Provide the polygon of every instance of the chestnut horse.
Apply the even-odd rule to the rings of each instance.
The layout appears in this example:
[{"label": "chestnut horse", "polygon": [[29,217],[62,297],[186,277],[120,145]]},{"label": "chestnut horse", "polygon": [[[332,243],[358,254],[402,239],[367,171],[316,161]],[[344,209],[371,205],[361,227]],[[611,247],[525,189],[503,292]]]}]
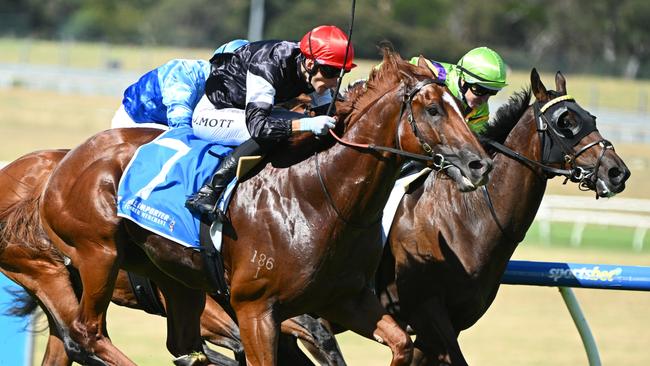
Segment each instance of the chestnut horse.
[{"label": "chestnut horse", "polygon": [[[65,265],[64,257],[54,249],[39,225],[26,227],[25,222],[39,223],[32,217],[38,213],[37,204],[41,191],[54,168],[69,150],[44,150],[27,154],[0,170],[0,184],[3,188],[0,198],[0,271],[24,288],[30,295],[16,293],[12,313],[17,316],[26,316],[38,309],[37,298],[48,319],[50,333],[42,365],[71,365],[72,361],[67,356],[57,327],[57,323],[73,321],[78,308],[77,298],[82,292],[75,269]],[[300,339],[307,344],[314,357],[322,364],[344,364],[335,341],[325,328],[320,329],[316,320],[301,315],[299,323],[290,319],[281,324],[283,334]],[[206,305],[201,317],[201,333],[203,338],[213,344],[230,349],[244,361],[243,351],[237,326],[225,311],[211,298],[207,298]],[[165,301],[153,285],[153,295],[158,297],[149,301],[159,304],[160,309],[149,310],[139,299],[128,275],[126,271],[120,271],[115,284],[112,301],[118,305],[165,314]],[[280,350],[281,364],[312,364],[305,361],[290,339],[285,339]],[[233,365],[238,363],[216,353],[209,353],[209,359],[221,365]]]},{"label": "chestnut horse", "polygon": [[[248,362],[252,364],[275,364],[279,325],[282,320],[304,313],[316,313],[362,335],[388,345],[393,352],[392,366],[410,362],[412,346],[408,336],[383,309],[369,286],[381,255],[381,246],[376,242],[360,246],[360,239],[377,231],[378,220],[403,158],[394,154],[336,145],[295,164],[285,164],[296,157],[280,153],[272,157],[258,174],[241,183],[230,206],[231,221],[225,230],[222,254],[231,291],[230,303],[236,315]],[[140,272],[141,263],[149,260],[178,282],[165,278],[155,279],[168,302],[168,350],[185,363],[205,364],[198,321],[205,301],[205,292],[216,291],[206,275],[201,254],[160,237],[116,216],[116,191],[121,175],[137,147],[152,140],[160,132],[143,129],[124,129],[101,132],[67,154],[51,175],[40,202],[40,217],[45,233],[78,270],[84,290],[76,319],[61,335],[70,343],[108,364],[133,364],[130,360],[111,344],[105,332],[105,316],[119,268]],[[355,89],[348,101],[337,104],[339,118],[345,130],[343,137],[353,142],[396,147],[410,153],[441,153],[465,174],[459,185],[479,186],[486,181],[492,163],[465,124],[455,101],[444,87],[432,80],[427,68],[410,65],[391,52],[385,52],[383,67],[372,72],[366,87]]]},{"label": "chestnut horse", "polygon": [[479,191],[463,194],[456,191],[451,183],[432,174],[405,195],[395,216],[378,274],[381,300],[402,324],[410,324],[416,336],[413,365],[449,364],[454,365],[467,365],[457,341],[457,334],[473,325],[487,310],[497,294],[502,276],[512,254],[532,223],[541,202],[548,179],[557,174],[568,175],[569,179],[580,182],[581,186],[596,191],[597,197],[609,197],[622,191],[630,172],[609,142],[602,137],[596,128],[594,117],[579,106],[566,92],[566,81],[560,72],[555,75],[556,91],[547,91],[534,68],[531,73],[531,85],[536,101],[530,106],[530,91],[526,90],[514,95],[506,105],[499,109],[487,134],[508,147],[487,141],[501,153],[494,158],[494,169],[490,182]]}]

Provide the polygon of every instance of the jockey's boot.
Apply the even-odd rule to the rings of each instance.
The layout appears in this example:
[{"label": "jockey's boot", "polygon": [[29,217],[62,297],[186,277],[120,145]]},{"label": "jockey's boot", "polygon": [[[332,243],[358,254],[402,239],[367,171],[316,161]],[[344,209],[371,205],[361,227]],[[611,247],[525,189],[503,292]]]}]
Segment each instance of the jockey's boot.
[{"label": "jockey's boot", "polygon": [[226,220],[225,213],[216,209],[216,204],[223,191],[234,177],[235,177],[240,157],[245,156],[260,154],[263,150],[259,144],[253,139],[249,139],[234,149],[224,160],[208,182],[199,189],[199,191],[186,199],[185,206],[191,211],[202,215],[206,215],[211,220],[217,218],[223,222]]},{"label": "jockey's boot", "polygon": [[221,195],[223,191],[234,177],[236,173],[238,163],[238,159],[233,152],[225,158],[210,180],[199,189],[199,191],[191,196],[186,200],[185,205],[190,211],[203,215],[211,216],[215,214],[217,200]]}]

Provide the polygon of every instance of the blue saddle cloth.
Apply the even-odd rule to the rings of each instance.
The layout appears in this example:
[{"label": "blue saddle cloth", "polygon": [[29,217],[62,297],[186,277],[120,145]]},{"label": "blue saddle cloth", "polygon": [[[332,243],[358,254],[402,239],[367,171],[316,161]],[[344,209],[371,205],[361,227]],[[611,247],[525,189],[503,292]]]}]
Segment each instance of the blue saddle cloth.
[{"label": "blue saddle cloth", "polygon": [[188,196],[197,191],[210,177],[221,161],[232,149],[213,143],[209,143],[194,136],[190,127],[168,130],[151,142],[140,147],[125,170],[118,187],[117,208],[117,215],[130,220],[142,227],[166,238],[189,247],[200,247],[199,238],[200,219],[186,209],[184,204]]}]

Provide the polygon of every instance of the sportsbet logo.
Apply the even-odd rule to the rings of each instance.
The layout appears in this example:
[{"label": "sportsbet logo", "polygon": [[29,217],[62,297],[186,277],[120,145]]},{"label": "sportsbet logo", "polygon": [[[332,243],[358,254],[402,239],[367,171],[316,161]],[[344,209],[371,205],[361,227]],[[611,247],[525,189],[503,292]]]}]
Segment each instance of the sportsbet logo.
[{"label": "sportsbet logo", "polygon": [[613,281],[614,277],[622,273],[622,268],[617,268],[610,270],[600,270],[599,266],[595,266],[591,268],[585,267],[572,269],[562,268],[551,268],[549,271],[549,278],[556,282],[560,279],[573,279],[597,281],[609,282]]}]

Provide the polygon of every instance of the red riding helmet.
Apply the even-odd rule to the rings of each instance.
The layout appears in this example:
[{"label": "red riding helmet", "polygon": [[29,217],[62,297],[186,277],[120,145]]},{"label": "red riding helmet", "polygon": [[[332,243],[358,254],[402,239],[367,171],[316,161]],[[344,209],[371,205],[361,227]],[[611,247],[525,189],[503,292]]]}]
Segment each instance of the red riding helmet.
[{"label": "red riding helmet", "polygon": [[[300,42],[300,49],[303,55],[314,60],[319,64],[332,66],[338,68],[343,68],[343,63],[345,58],[346,48],[348,45],[348,39],[345,33],[336,26],[324,25],[313,29],[305,35]],[[350,42],[347,60],[345,67],[346,72],[350,70],[357,65],[352,62],[354,57],[354,49]]]}]

